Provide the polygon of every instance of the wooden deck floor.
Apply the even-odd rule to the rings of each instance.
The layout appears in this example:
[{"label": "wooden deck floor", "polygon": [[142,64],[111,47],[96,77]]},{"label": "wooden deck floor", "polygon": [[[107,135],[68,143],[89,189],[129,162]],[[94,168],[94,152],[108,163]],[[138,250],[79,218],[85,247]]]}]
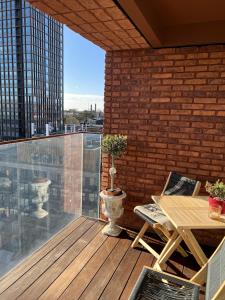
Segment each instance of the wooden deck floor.
[{"label": "wooden deck floor", "polygon": [[[81,217],[69,225],[37,251],[0,280],[0,298],[5,300],[22,299],[30,300],[37,299],[77,299],[94,300],[98,299],[107,300],[115,300],[113,299],[127,300],[132,289],[144,264],[150,266],[154,263],[153,256],[141,249],[133,249],[130,247],[132,241],[125,232],[120,238],[108,237],[101,233],[104,224],[98,221]],[[189,262],[194,260],[189,257],[182,262],[172,258],[166,267],[167,271],[188,278],[194,274],[194,269],[198,267]]]}]

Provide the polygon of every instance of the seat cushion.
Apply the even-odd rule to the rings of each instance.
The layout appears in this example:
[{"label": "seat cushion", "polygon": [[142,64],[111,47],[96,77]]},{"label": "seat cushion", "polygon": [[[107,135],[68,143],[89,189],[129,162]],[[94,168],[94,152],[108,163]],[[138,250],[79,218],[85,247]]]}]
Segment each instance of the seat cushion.
[{"label": "seat cushion", "polygon": [[164,214],[160,208],[157,204],[146,204],[148,205],[137,206],[134,208],[134,212],[143,219],[150,224],[155,225],[153,224],[158,223],[164,226],[169,230],[173,230],[174,228],[172,224],[165,214]]}]

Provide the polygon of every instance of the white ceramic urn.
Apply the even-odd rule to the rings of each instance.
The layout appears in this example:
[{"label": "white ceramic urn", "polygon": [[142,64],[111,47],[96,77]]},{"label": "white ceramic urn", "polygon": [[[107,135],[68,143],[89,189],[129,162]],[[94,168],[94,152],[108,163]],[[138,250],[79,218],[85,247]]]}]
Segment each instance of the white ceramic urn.
[{"label": "white ceramic urn", "polygon": [[116,224],[116,220],[122,216],[124,211],[124,209],[122,205],[122,200],[126,197],[126,193],[122,191],[122,194],[117,196],[107,195],[105,195],[102,191],[99,196],[103,199],[102,210],[105,216],[108,218],[109,222],[103,229],[102,232],[103,233],[107,235],[113,236],[117,236],[121,233],[122,229],[117,225]]},{"label": "white ceramic urn", "polygon": [[1,176],[0,179],[0,190],[1,188],[5,189],[9,189],[11,187],[12,183],[12,181],[7,177],[5,177]]},{"label": "white ceramic urn", "polygon": [[36,218],[40,219],[48,215],[48,212],[42,208],[44,203],[48,201],[49,196],[48,191],[49,186],[51,183],[51,181],[49,179],[45,178],[37,178],[33,180],[31,184],[31,189],[34,195],[32,202],[36,207],[36,209],[33,213],[33,214]]}]

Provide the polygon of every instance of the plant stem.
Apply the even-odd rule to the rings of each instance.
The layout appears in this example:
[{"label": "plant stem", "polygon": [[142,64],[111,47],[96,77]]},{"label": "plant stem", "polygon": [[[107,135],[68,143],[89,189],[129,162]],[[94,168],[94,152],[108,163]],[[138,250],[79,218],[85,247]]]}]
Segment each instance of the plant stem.
[{"label": "plant stem", "polygon": [[[111,191],[115,190],[114,189],[114,173],[112,173],[111,176]],[[114,157],[115,156],[111,155],[111,167],[114,168]]]}]

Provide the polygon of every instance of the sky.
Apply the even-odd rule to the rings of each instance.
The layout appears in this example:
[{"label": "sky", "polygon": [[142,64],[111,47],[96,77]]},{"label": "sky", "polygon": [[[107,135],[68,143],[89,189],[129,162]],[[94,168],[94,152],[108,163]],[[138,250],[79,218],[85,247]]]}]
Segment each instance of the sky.
[{"label": "sky", "polygon": [[65,26],[64,27],[64,109],[69,109],[74,108],[80,110],[89,109],[92,103],[92,106],[97,105],[97,109],[103,110],[104,77],[105,51]]}]

